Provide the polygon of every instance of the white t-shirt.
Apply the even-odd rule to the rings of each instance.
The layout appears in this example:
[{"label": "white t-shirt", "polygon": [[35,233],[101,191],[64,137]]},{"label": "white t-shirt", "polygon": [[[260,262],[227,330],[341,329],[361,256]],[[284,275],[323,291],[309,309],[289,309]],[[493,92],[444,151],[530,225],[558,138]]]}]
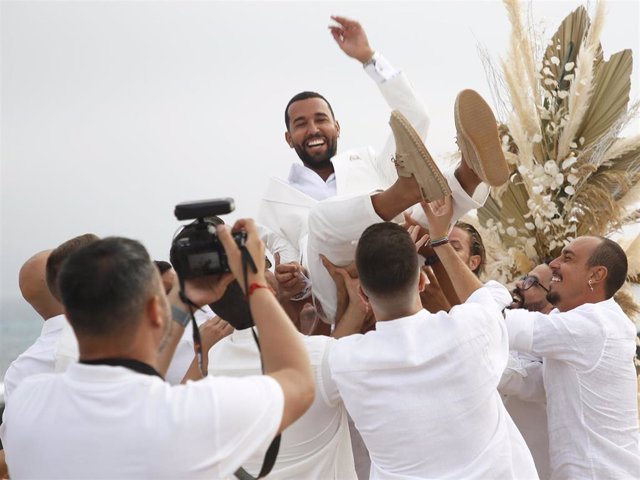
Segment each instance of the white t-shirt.
[{"label": "white t-shirt", "polygon": [[[310,409],[299,419],[283,432],[278,457],[269,479],[296,479],[347,480],[356,478],[346,411],[329,371],[327,361],[327,347],[332,339],[322,336],[305,337],[301,335],[310,358],[316,389],[316,397]],[[216,344],[209,352],[209,373],[213,375],[244,376],[260,373],[260,357],[250,329],[238,331]],[[253,455],[243,466],[250,473],[256,476],[263,462],[263,456]]]},{"label": "white t-shirt", "polygon": [[633,360],[635,353],[635,327],[613,299],[593,304],[585,304],[567,312],[553,311],[549,314],[519,310],[508,310],[506,319],[511,349],[543,356],[543,375],[547,401],[551,478],[640,478],[640,458],[637,397],[637,381]]},{"label": "white t-shirt", "polygon": [[284,396],[281,387],[272,377],[256,376],[239,379],[211,377],[184,385],[172,386],[158,377],[139,373],[121,366],[87,365],[78,363],[70,366],[66,373],[34,376],[26,380],[14,393],[14,401],[7,405],[5,421],[0,430],[12,479],[62,478],[67,479],[172,479],[195,478],[218,479],[227,478],[255,452],[264,453],[277,432],[283,414]]},{"label": "white t-shirt", "polygon": [[496,282],[489,282],[486,286],[474,292],[464,304],[454,307],[449,314],[442,312],[431,314],[424,309],[409,317],[376,323],[376,330],[363,335],[353,335],[335,341],[329,353],[330,367],[346,406],[371,454],[371,479],[396,479],[537,478],[532,458],[520,434],[505,410],[496,388],[507,361],[507,334],[500,310],[512,301],[508,291]]},{"label": "white t-shirt", "polygon": [[44,323],[40,335],[30,347],[13,361],[7,370],[4,377],[5,399],[6,402],[17,386],[26,378],[36,374],[63,372],[72,363],[76,362],[78,358],[78,344],[72,328],[64,315],[59,315],[48,319]]}]

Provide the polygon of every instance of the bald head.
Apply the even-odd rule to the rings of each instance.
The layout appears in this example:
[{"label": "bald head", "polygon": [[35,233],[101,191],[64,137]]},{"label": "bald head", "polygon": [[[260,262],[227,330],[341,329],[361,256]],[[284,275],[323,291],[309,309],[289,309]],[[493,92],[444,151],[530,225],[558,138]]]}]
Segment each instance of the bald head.
[{"label": "bald head", "polygon": [[46,264],[52,250],[45,250],[34,255],[24,263],[19,273],[19,287],[23,297],[44,320],[62,314],[63,310],[61,303],[56,300],[47,286],[46,277]]}]

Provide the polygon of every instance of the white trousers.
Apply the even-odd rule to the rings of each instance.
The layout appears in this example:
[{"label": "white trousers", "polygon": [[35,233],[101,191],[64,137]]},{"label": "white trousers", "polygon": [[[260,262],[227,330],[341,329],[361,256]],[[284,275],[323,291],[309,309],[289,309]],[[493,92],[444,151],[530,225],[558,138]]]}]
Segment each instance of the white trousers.
[{"label": "white trousers", "polygon": [[[320,303],[328,323],[335,323],[337,300],[336,285],[321,261],[320,254],[325,255],[334,265],[345,266],[354,261],[357,243],[364,230],[371,225],[383,221],[374,210],[371,200],[371,194],[342,197],[334,197],[320,202],[311,209],[308,222],[309,231],[308,236],[306,262],[312,284],[315,301]],[[468,212],[483,205],[489,193],[489,187],[484,184],[478,186],[472,198],[466,193],[454,175],[456,164],[443,172],[452,191],[453,218],[451,223],[454,223]],[[428,226],[426,216],[418,203],[410,212],[419,223]]]}]

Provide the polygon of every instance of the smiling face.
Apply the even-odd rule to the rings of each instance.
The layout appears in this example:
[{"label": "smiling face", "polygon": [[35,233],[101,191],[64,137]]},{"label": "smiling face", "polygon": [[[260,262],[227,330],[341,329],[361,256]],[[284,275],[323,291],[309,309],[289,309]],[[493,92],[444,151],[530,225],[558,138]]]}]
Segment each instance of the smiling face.
[{"label": "smiling face", "polygon": [[518,305],[513,308],[523,308],[530,311],[535,311],[547,313],[553,308],[546,298],[551,281],[552,271],[550,267],[545,264],[540,264],[533,269],[525,276],[538,280],[534,282],[530,279],[527,286],[522,278],[516,283],[516,287],[513,292],[514,302]]},{"label": "smiling face", "polygon": [[549,293],[546,298],[563,313],[584,304],[592,302],[593,292],[589,286],[589,281],[594,275],[597,269],[602,267],[589,267],[588,263],[591,256],[602,241],[599,237],[584,236],[574,240],[562,250],[561,255],[550,263],[552,274]]},{"label": "smiling face", "polygon": [[313,170],[332,168],[330,160],[335,154],[337,150],[337,140],[339,136],[340,128],[338,122],[334,119],[327,103],[322,98],[309,98],[293,102],[288,109],[289,123],[285,138],[290,147],[294,148],[305,166]]}]

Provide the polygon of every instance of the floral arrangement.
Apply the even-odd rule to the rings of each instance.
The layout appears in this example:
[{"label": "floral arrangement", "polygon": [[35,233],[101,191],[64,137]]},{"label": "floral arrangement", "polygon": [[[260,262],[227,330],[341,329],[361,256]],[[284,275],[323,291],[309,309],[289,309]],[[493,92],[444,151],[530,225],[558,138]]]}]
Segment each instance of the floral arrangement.
[{"label": "floral arrangement", "polygon": [[[640,135],[622,139],[620,133],[637,112],[640,104],[629,102],[632,64],[632,50],[617,52],[605,60],[599,39],[604,24],[605,10],[603,1],[597,2],[592,22],[585,8],[581,6],[567,16],[549,41],[543,43],[529,22],[525,23],[519,1],[504,0],[512,28],[508,52],[498,68],[483,51],[483,59],[497,105],[498,116],[503,118],[500,130],[505,155],[514,172],[504,186],[493,189],[484,207],[478,210],[478,222],[491,260],[487,266],[487,276],[510,284],[537,264],[557,256],[563,247],[576,237],[584,234],[609,235],[624,225],[638,221],[636,205],[640,198]],[[627,250],[630,260],[630,279],[638,282],[640,271],[640,252],[640,239],[636,239]],[[633,301],[627,296],[627,311],[634,313]]]}]

